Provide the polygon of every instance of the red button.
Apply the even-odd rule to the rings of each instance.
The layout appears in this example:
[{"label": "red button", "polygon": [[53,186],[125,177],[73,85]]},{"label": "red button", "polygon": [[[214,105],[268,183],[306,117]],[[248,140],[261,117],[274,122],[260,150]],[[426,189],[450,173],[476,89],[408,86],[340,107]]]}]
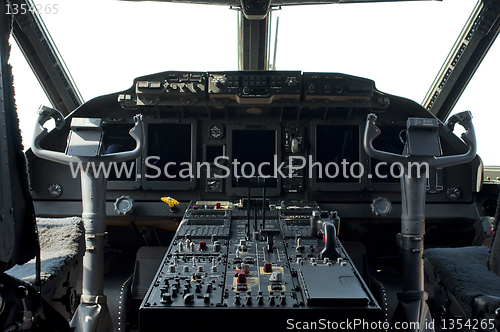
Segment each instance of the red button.
[{"label": "red button", "polygon": [[246,283],[246,274],[244,272],[240,272],[239,274],[238,272],[237,282],[238,284],[242,284]]},{"label": "red button", "polygon": [[221,203],[219,202],[217,202],[215,208],[216,209],[221,209]]},{"label": "red button", "polygon": [[271,273],[272,271],[272,263],[268,262],[267,261],[264,265],[264,272],[267,273]]},{"label": "red button", "polygon": [[207,250],[207,246],[206,241],[200,241],[199,244],[199,249],[200,251],[204,251]]}]

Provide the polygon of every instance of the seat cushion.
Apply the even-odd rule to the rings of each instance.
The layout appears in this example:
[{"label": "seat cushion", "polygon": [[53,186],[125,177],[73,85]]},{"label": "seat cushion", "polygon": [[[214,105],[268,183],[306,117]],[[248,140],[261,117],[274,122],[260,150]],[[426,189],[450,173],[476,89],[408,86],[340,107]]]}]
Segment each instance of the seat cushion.
[{"label": "seat cushion", "polygon": [[500,297],[500,277],[495,274],[488,269],[487,263],[489,255],[489,248],[480,246],[470,246],[472,247],[452,248],[434,248],[425,250],[424,255],[424,259],[432,266],[433,272],[438,282],[442,285],[460,301],[462,306],[471,306],[472,302],[477,296],[486,295],[490,295]]},{"label": "seat cushion", "polygon": [[[83,220],[79,217],[71,217],[67,218],[38,218],[37,223],[39,236],[41,256],[41,279],[42,285],[49,280],[64,270],[65,266],[69,265],[72,260],[82,257],[85,249]],[[36,277],[35,259],[33,259],[22,265],[17,265],[6,272],[13,277],[29,282],[33,284]]]}]

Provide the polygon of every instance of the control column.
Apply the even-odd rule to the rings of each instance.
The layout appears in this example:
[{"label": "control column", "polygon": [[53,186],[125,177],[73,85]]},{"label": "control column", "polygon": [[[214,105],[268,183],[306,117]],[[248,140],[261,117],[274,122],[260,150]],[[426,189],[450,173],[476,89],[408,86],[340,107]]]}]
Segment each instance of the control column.
[{"label": "control column", "polygon": [[370,157],[392,163],[398,162],[403,168],[403,176],[401,180],[402,209],[401,224],[401,230],[403,254],[403,271],[404,277],[403,292],[398,294],[399,303],[393,318],[394,321],[419,322],[420,330],[427,330],[425,322],[431,320],[429,310],[426,302],[427,294],[424,290],[424,269],[422,256],[424,247],[425,221],[426,177],[430,168],[439,168],[451,166],[471,161],[476,156],[476,145],[474,129],[471,120],[470,112],[464,112],[452,116],[444,126],[446,131],[452,131],[455,123],[461,124],[467,131],[461,136],[469,149],[467,153],[461,155],[447,156],[441,156],[441,150],[438,132],[439,124],[438,120],[434,118],[409,118],[407,122],[407,138],[403,154],[399,155],[374,149],[372,145],[373,140],[382,132],[375,125],[376,115],[370,113],[367,117],[364,138],[364,149]]},{"label": "control column", "polygon": [[83,260],[83,273],[81,302],[71,321],[71,326],[76,328],[76,332],[85,331],[113,331],[111,319],[103,289],[104,269],[104,251],[106,239],[106,195],[107,179],[102,171],[95,175],[93,169],[99,169],[100,164],[108,164],[114,162],[121,162],[138,157],[143,151],[145,141],[143,128],[142,115],[134,116],[135,125],[129,132],[136,142],[136,148],[130,151],[100,155],[100,150],[102,142],[103,124],[100,118],[73,118],[66,153],[45,150],[41,148],[40,143],[49,132],[42,126],[51,118],[55,119],[57,130],[62,129],[65,123],[64,117],[59,111],[46,107],[41,107],[34,135],[33,153],[38,157],[63,164],[81,164],[82,214],[85,228],[86,250]]}]

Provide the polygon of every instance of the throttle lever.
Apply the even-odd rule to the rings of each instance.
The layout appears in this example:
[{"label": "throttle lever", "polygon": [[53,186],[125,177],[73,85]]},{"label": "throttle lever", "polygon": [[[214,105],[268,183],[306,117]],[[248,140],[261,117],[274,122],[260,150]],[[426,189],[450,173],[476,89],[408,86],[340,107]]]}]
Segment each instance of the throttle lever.
[{"label": "throttle lever", "polygon": [[323,219],[319,211],[313,211],[310,220],[310,235],[317,238],[324,238],[324,247],[320,253],[318,258],[323,259],[328,258],[332,260],[336,260],[340,256],[336,248],[338,231],[340,220],[336,211],[330,212],[328,217],[324,218]]}]

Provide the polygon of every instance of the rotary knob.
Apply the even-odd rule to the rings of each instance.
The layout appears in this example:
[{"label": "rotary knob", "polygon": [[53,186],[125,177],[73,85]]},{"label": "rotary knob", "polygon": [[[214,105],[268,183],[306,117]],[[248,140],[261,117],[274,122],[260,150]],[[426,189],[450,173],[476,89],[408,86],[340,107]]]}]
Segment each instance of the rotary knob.
[{"label": "rotary knob", "polygon": [[183,300],[184,304],[193,304],[195,299],[195,297],[193,293],[187,293],[186,295],[185,293]]},{"label": "rotary knob", "polygon": [[161,299],[160,301],[161,303],[170,304],[173,302],[172,299],[172,294],[167,292],[161,295]]},{"label": "rotary knob", "polygon": [[379,197],[375,199],[374,199],[371,205],[372,211],[372,213],[376,215],[376,216],[380,216],[384,217],[390,214],[392,210],[392,205],[390,201],[386,198]]},{"label": "rotary knob", "polygon": [[133,210],[134,206],[134,200],[128,196],[122,196],[117,199],[116,200],[114,204],[114,209],[118,214],[122,215],[126,215],[130,214]]}]

